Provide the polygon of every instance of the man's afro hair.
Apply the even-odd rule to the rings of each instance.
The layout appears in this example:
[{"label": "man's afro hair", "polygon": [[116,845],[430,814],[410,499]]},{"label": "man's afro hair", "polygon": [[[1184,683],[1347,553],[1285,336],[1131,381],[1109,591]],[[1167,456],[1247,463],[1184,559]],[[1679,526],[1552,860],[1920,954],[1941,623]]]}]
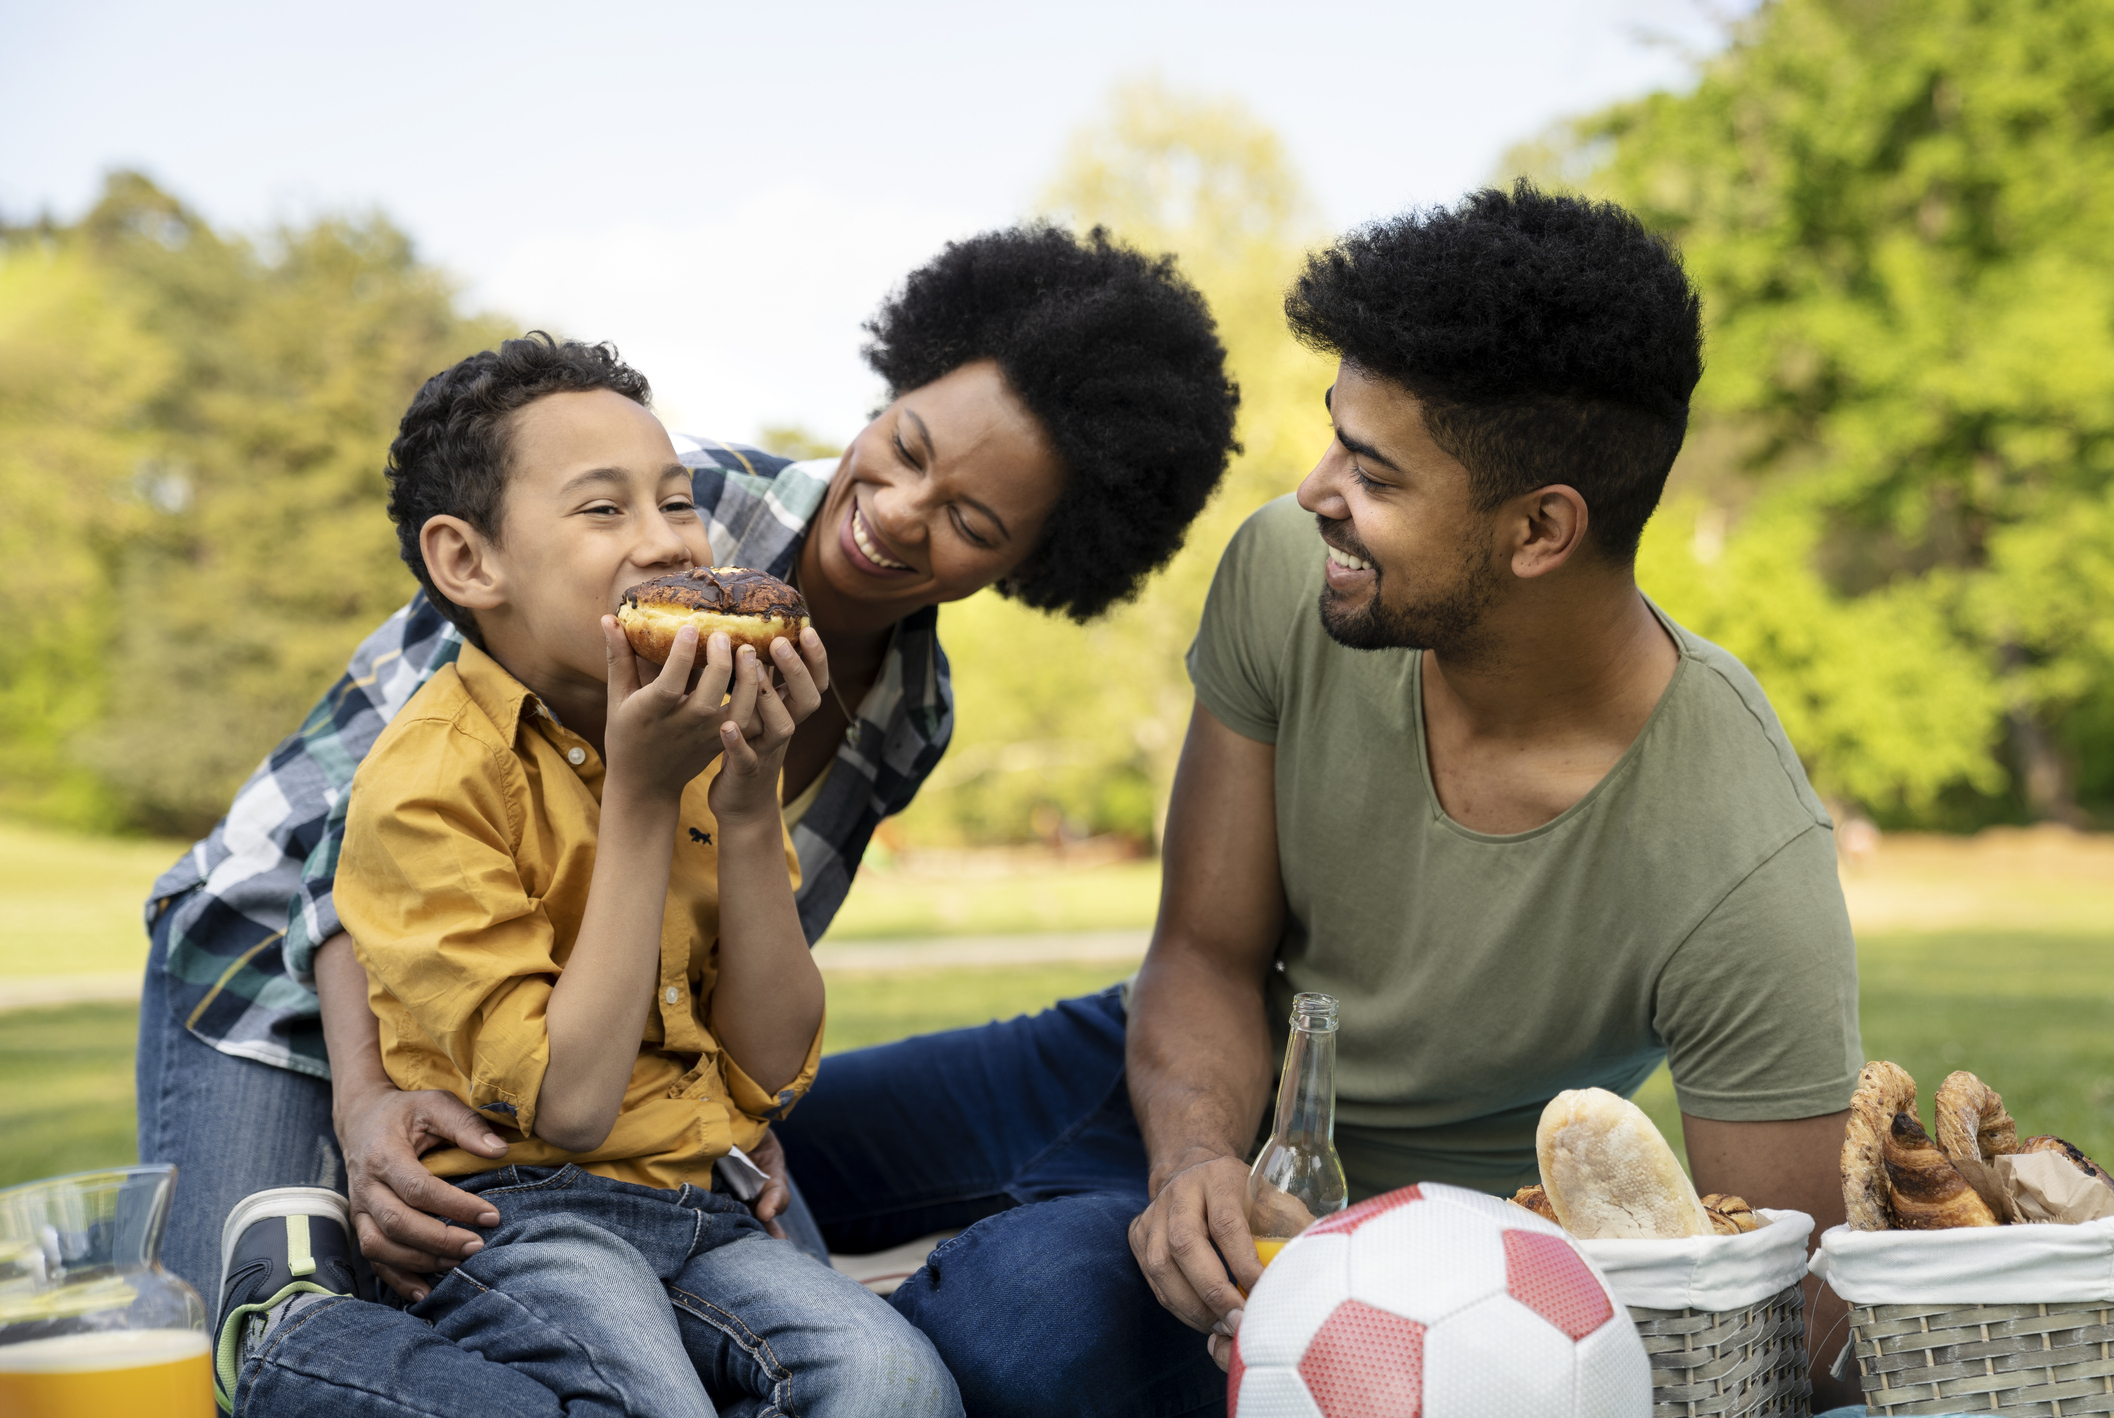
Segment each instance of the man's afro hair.
[{"label": "man's afro hair", "polygon": [[1606,551],[1626,561],[1634,552],[1685,435],[1690,396],[1703,368],[1700,303],[1673,249],[1618,205],[1541,192],[1523,179],[1510,192],[1486,188],[1449,209],[1418,211],[1364,228],[1312,256],[1286,299],[1287,322],[1303,343],[1405,387],[1420,400],[1433,439],[1470,470],[1473,495],[1485,511],[1520,493],[1558,483],[1574,486],[1588,503],[1590,536]]},{"label": "man's afro hair", "polygon": [[979,359],[995,359],[1009,385],[1041,425],[1067,472],[1063,490],[1035,549],[998,589],[1023,603],[1085,621],[1137,593],[1145,579],[1173,556],[1216,486],[1233,451],[1238,397],[1208,306],[1166,255],[1155,259],[1111,241],[1100,227],[1083,238],[1039,222],[957,241],[912,274],[865,327],[872,337],[864,352],[895,398]]}]

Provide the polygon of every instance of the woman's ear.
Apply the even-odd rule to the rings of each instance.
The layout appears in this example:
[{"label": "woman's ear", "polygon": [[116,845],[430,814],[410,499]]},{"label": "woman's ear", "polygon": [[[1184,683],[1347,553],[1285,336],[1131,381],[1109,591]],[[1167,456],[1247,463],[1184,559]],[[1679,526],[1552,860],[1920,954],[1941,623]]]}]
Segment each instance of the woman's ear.
[{"label": "woman's ear", "polygon": [[422,526],[419,537],[420,550],[429,577],[443,596],[458,606],[472,610],[494,610],[505,603],[504,577],[488,538],[462,518],[444,514],[432,517]]},{"label": "woman's ear", "polygon": [[1513,574],[1525,580],[1546,575],[1565,565],[1583,547],[1590,516],[1585,499],[1573,488],[1566,485],[1550,485],[1528,494],[1518,502],[1518,537],[1512,557]]}]

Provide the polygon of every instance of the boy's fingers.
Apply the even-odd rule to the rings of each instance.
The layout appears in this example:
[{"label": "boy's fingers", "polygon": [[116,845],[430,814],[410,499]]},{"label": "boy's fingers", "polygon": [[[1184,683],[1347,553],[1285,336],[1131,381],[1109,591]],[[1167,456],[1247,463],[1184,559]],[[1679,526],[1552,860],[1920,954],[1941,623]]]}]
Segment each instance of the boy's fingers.
[{"label": "boy's fingers", "polygon": [[620,704],[640,687],[636,657],[625,634],[614,616],[604,615],[601,620],[608,660],[608,685],[611,705]]},{"label": "boy's fingers", "polygon": [[800,647],[811,677],[819,690],[825,690],[829,687],[830,677],[826,651],[820,636],[811,626],[801,630]]},{"label": "boy's fingers", "polygon": [[757,701],[758,685],[762,670],[754,651],[744,645],[735,658],[735,672],[724,716],[739,725],[745,735],[756,731],[755,707]]},{"label": "boy's fingers", "polygon": [[730,641],[724,632],[716,631],[704,642],[704,667],[689,706],[695,713],[708,717],[717,715],[724,700],[732,677],[734,662]]},{"label": "boy's fingers", "polygon": [[821,703],[821,692],[808,668],[791,641],[780,638],[773,640],[770,649],[784,686],[787,707],[795,724],[804,721]]},{"label": "boy's fingers", "polygon": [[696,657],[698,638],[695,626],[686,624],[679,629],[667,660],[653,684],[669,704],[682,700]]},{"label": "boy's fingers", "polygon": [[754,772],[758,763],[758,756],[746,740],[737,723],[729,719],[719,724],[719,733],[726,764],[732,771],[745,776]]},{"label": "boy's fingers", "polygon": [[774,689],[765,685],[760,687],[758,695],[758,709],[763,734],[773,746],[790,738],[796,726],[795,719]]}]

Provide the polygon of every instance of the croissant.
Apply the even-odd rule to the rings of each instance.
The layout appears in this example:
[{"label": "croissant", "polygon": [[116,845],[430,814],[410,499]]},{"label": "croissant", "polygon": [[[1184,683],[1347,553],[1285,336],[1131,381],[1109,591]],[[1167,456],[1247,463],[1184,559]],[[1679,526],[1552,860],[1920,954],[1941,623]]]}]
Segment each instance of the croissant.
[{"label": "croissant", "polygon": [[1876,1231],[1890,1228],[1889,1184],[1881,1152],[1895,1115],[1906,1112],[1913,1118],[1916,1112],[1916,1086],[1913,1077],[1893,1063],[1877,1060],[1866,1063],[1861,1070],[1841,1153],[1840,1170],[1848,1224],[1852,1230]]},{"label": "croissant", "polygon": [[2055,1152],[2065,1156],[2086,1175],[2110,1187],[2114,1187],[2114,1179],[2075,1146],[2060,1138],[2049,1135],[2039,1135],[2027,1139],[2014,1150],[2018,1152]]},{"label": "croissant", "polygon": [[1995,1225],[2000,1224],[1988,1205],[1971,1188],[1910,1112],[1896,1113],[1882,1145],[1883,1165],[1888,1179],[1892,1214],[1899,1228],[1928,1230]]},{"label": "croissant", "polygon": [[1753,1231],[1766,1223],[1743,1198],[1733,1195],[1714,1193],[1699,1198],[1714,1230],[1718,1235],[1730,1235]]},{"label": "croissant", "polygon": [[1539,1184],[1520,1188],[1510,1200],[1516,1205],[1520,1206],[1549,1221],[1561,1224],[1547,1198],[1544,1188]]},{"label": "croissant", "polygon": [[1970,1072],[1962,1070],[1951,1073],[1938,1088],[1934,1101],[1936,1142],[1950,1159],[1985,1162],[2020,1151],[2016,1126],[1996,1091]]}]

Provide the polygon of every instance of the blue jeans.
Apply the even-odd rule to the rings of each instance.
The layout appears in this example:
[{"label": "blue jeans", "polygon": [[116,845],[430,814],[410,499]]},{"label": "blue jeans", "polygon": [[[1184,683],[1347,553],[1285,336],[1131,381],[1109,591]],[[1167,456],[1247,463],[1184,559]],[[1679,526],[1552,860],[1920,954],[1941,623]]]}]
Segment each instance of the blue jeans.
[{"label": "blue jeans", "polygon": [[875,1295],[785,1242],[770,1238],[739,1201],[690,1187],[670,1191],[613,1181],[569,1167],[500,1169],[465,1181],[502,1211],[501,1225],[482,1233],[487,1247],[438,1281],[426,1299],[408,1308],[335,1298],[299,1309],[242,1366],[233,1411],[250,1418],[319,1413],[367,1418],[425,1415],[649,1415],[653,1418],[709,1418],[713,1415],[959,1418],[961,1401],[930,1343]]},{"label": "blue jeans", "polygon": [[218,1302],[220,1228],[235,1203],[256,1191],[285,1186],[314,1186],[344,1192],[346,1182],[332,1122],[332,1102],[329,1081],[220,1052],[193,1035],[172,1012],[165,966],[168,927],[175,913],[165,906],[150,933],[151,948],[144,977],[136,1058],[138,1149],[141,1162],[174,1162],[180,1170],[161,1255],[165,1266],[197,1289],[211,1312]]},{"label": "blue jeans", "polygon": [[872,1251],[940,1229],[966,1227],[894,1294],[895,1308],[932,1339],[975,1418],[1075,1415],[1151,1418],[1223,1413],[1226,1379],[1207,1354],[1204,1340],[1158,1304],[1130,1252],[1126,1228],[1146,1203],[1147,1158],[1130,1106],[1123,1066],[1125,1022],[1118,990],[1112,989],[1032,1016],[835,1055],[825,1059],[813,1089],[777,1130],[824,1236],[838,1251]]},{"label": "blue jeans", "polygon": [[[180,1170],[162,1253],[164,1265],[197,1289],[211,1311],[218,1303],[220,1228],[236,1203],[254,1192],[281,1186],[319,1186],[343,1193],[347,1181],[333,1126],[329,1081],[222,1053],[191,1034],[169,1005],[165,962],[172,909],[164,908],[152,929],[142,997],[136,1059],[139,1158],[144,1162],[173,1162]],[[797,1187],[781,1223],[794,1243],[819,1258],[827,1255]]]}]

